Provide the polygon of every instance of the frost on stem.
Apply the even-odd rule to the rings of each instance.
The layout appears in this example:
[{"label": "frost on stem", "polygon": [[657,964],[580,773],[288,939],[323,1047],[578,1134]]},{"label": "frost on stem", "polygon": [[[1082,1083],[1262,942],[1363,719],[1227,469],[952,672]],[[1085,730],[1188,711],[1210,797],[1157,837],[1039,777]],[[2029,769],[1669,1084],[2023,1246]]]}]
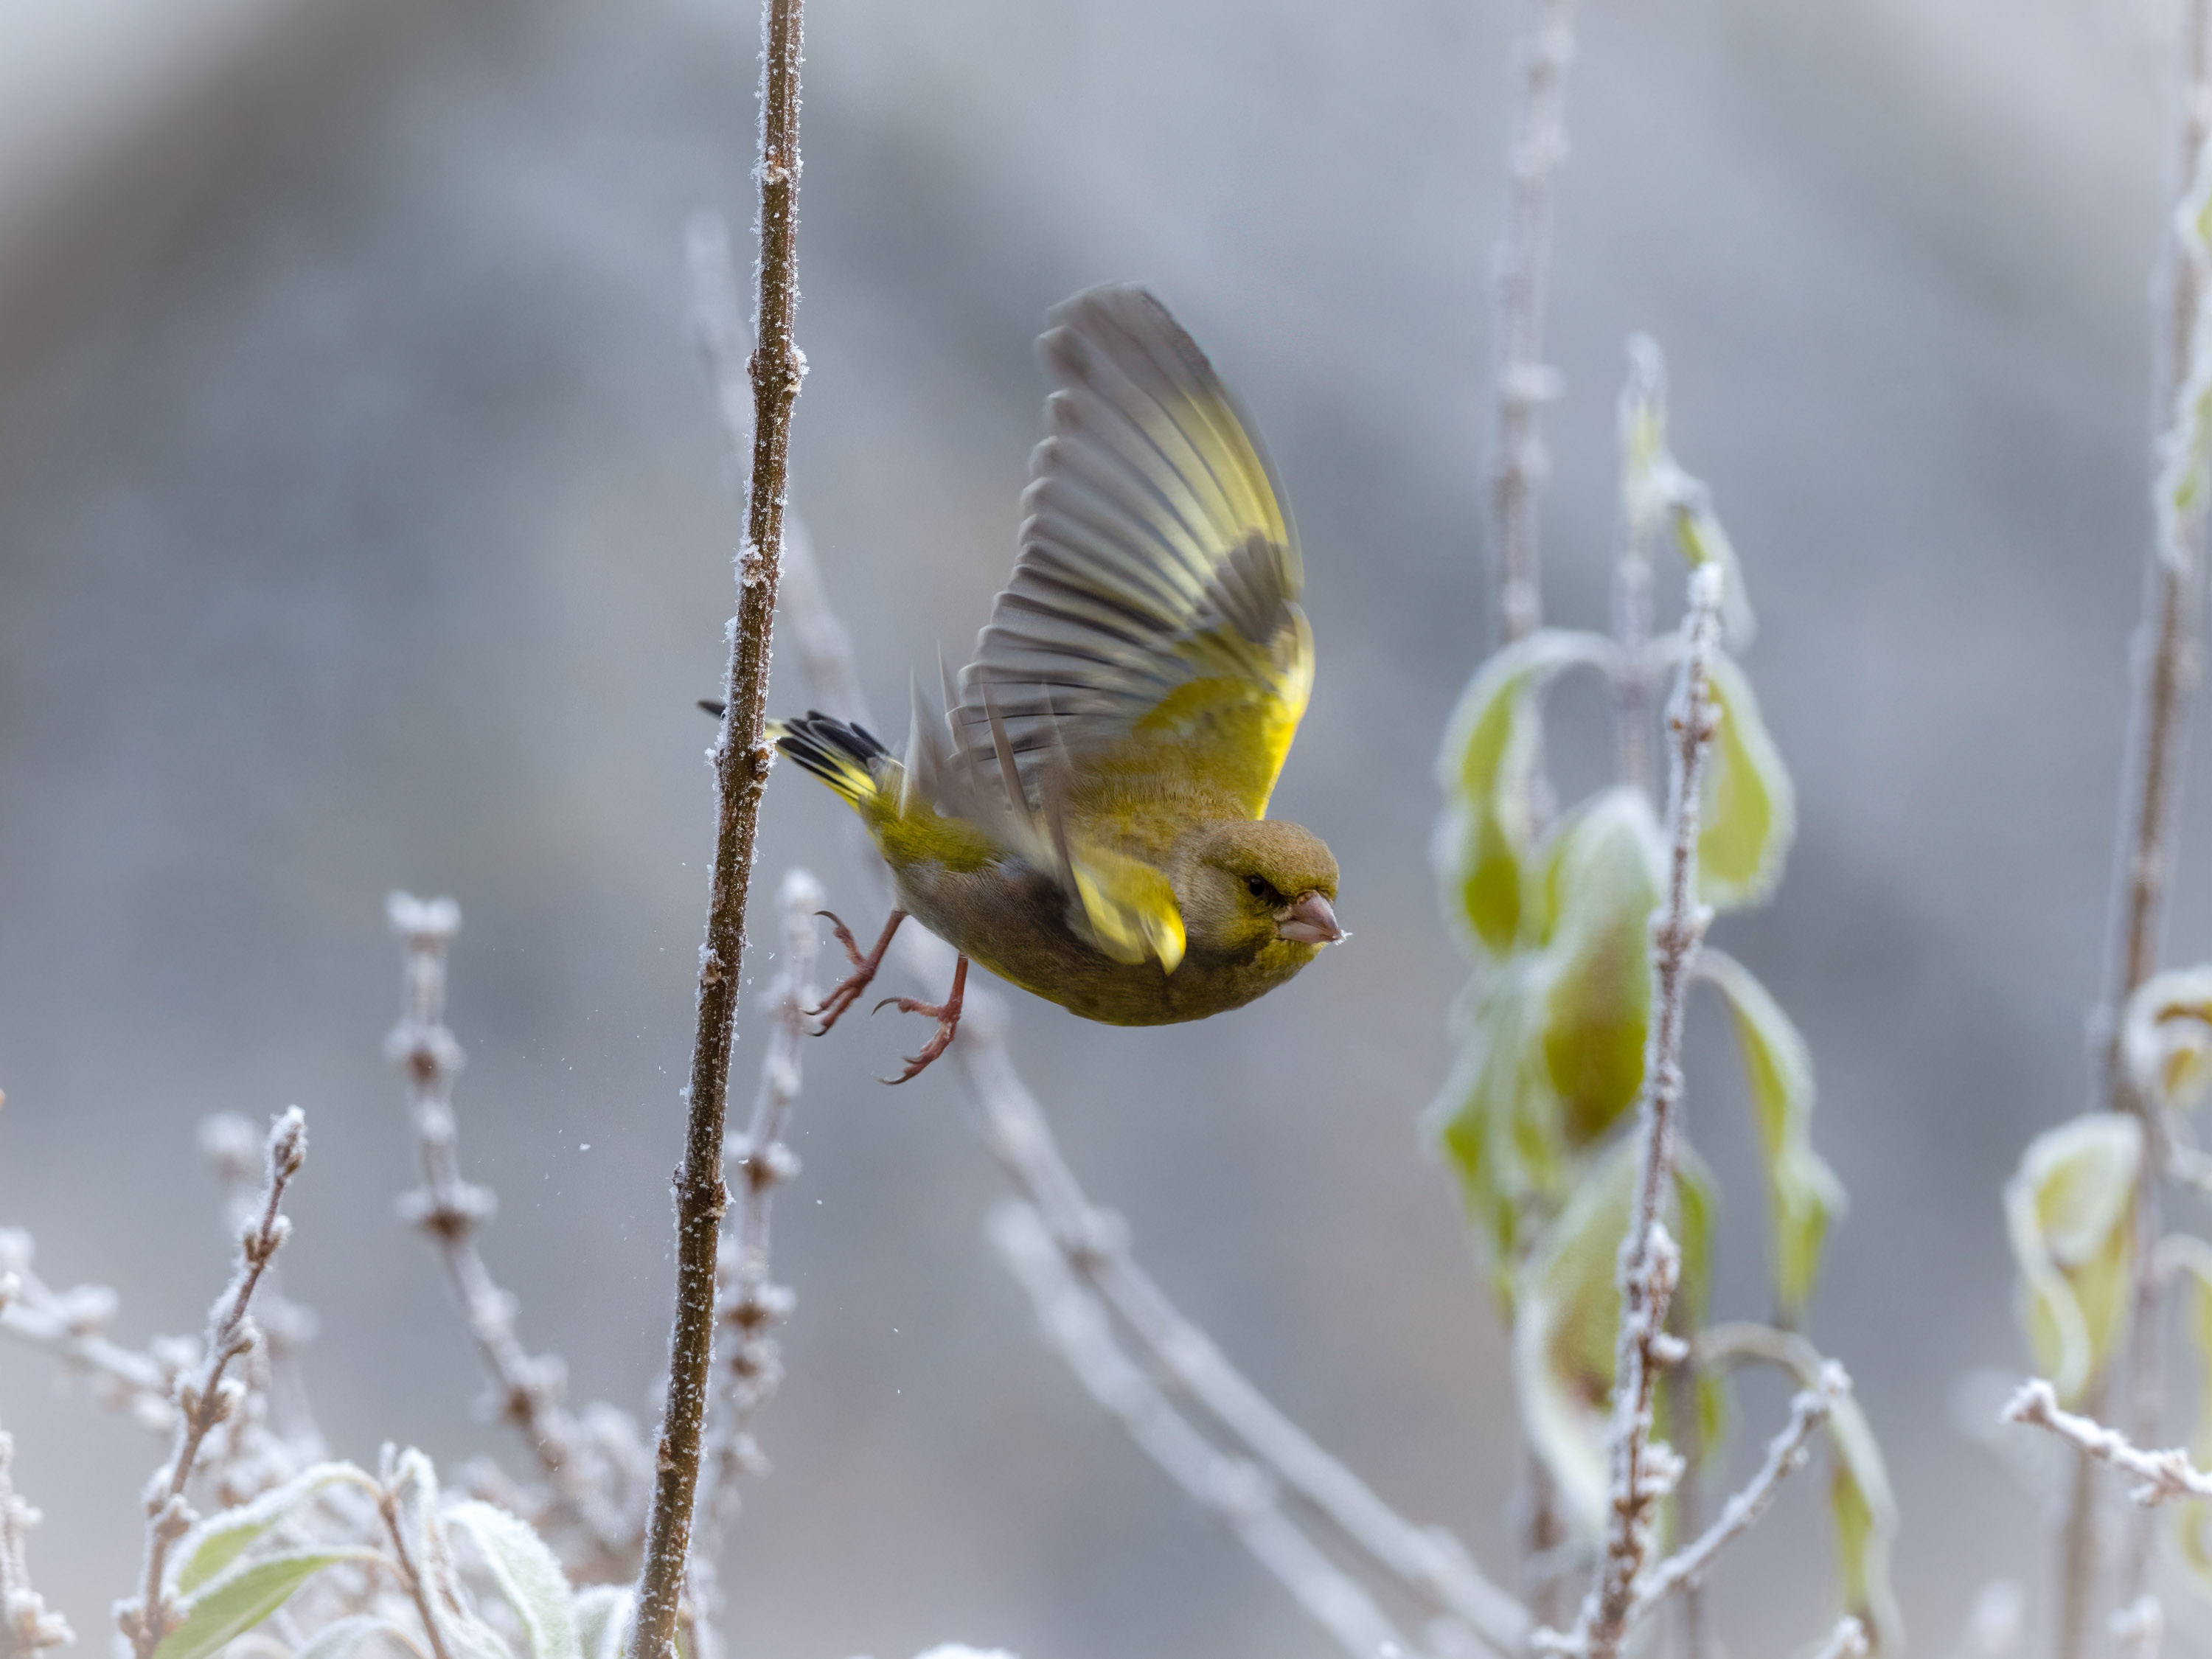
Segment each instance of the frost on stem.
[{"label": "frost on stem", "polygon": [[2124,1434],[2087,1416],[2067,1412],[2058,1406],[2056,1392],[2049,1382],[2037,1378],[2021,1385],[2002,1413],[2001,1421],[2039,1426],[2073,1443],[2084,1453],[2136,1479],[2130,1495],[2136,1504],[2148,1508],[2177,1498],[2212,1498],[2212,1474],[2196,1468],[2184,1449],[2147,1451],[2137,1447]]},{"label": "frost on stem", "polygon": [[452,1091],[466,1055],[445,1022],[448,953],[462,918],[452,898],[423,901],[398,891],[387,900],[388,919],[405,945],[402,1017],[387,1038],[386,1052],[405,1078],[423,1185],[399,1200],[399,1213],[419,1228],[437,1251],[491,1381],[493,1414],[520,1431],[554,1497],[554,1506],[523,1499],[540,1527],[566,1524],[581,1530],[586,1547],[580,1577],[609,1578],[627,1575],[638,1550],[637,1498],[645,1480],[643,1448],[636,1427],[624,1414],[600,1407],[580,1419],[562,1403],[565,1369],[556,1358],[530,1355],[516,1334],[516,1299],[497,1285],[476,1243],[477,1231],[496,1213],[495,1195],[461,1176]]},{"label": "frost on stem", "polygon": [[31,1585],[26,1556],[26,1538],[40,1520],[40,1513],[15,1492],[10,1478],[14,1446],[13,1437],[0,1431],[0,1659],[30,1659],[41,1650],[67,1644],[74,1640],[74,1634],[62,1616],[49,1610]]},{"label": "frost on stem", "polygon": [[1711,912],[1696,900],[1697,845],[1703,777],[1717,725],[1710,669],[1717,645],[1723,577],[1718,565],[1707,565],[1692,574],[1680,677],[1668,719],[1674,745],[1668,818],[1668,865],[1663,902],[1651,925],[1653,1005],[1638,1119],[1639,1156],[1634,1206],[1620,1258],[1620,1309],[1609,1454],[1612,1472],[1604,1547],[1595,1580],[1566,1645],[1569,1650],[1601,1659],[1617,1655],[1634,1606],[1638,1581],[1650,1554],[1656,1508],[1679,1472],[1680,1460],[1651,1441],[1654,1389],[1661,1372],[1683,1355],[1683,1346],[1664,1330],[1680,1257],[1660,1218],[1675,1159],[1675,1113],[1682,1087],[1680,1062],[1686,996],[1691,969]]},{"label": "frost on stem", "polygon": [[147,1540],[139,1595],[116,1606],[117,1623],[137,1659],[149,1659],[179,1616],[171,1600],[165,1575],[168,1551],[196,1519],[184,1493],[207,1435],[237,1410],[245,1395],[244,1384],[227,1375],[232,1364],[251,1352],[261,1339],[249,1316],[254,1291],[291,1227],[279,1208],[286,1187],[303,1164],[306,1150],[304,1114],[295,1106],[274,1121],[265,1145],[265,1176],[260,1200],[239,1235],[239,1262],[228,1285],[212,1306],[199,1364],[178,1381],[175,1392],[176,1422],[170,1460],[153,1475],[146,1492]]}]

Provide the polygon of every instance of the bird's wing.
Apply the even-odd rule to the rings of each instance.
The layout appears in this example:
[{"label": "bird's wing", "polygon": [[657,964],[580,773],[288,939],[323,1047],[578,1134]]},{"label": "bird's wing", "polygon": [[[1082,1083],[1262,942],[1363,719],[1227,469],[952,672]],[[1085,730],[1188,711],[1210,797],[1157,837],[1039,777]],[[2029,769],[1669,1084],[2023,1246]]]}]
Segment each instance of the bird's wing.
[{"label": "bird's wing", "polygon": [[1261,817],[1309,696],[1314,668],[1310,630],[1297,603],[1302,579],[1297,546],[1267,459],[1205,356],[1154,297],[1138,287],[1102,287],[1068,301],[1038,346],[1056,387],[1048,402],[1051,434],[1035,451],[1018,563],[962,676],[951,719],[956,747],[995,770],[994,750],[1009,750],[1026,796],[1040,806],[1056,765],[1077,785],[1098,775],[1172,775],[1231,798],[1253,817]]}]

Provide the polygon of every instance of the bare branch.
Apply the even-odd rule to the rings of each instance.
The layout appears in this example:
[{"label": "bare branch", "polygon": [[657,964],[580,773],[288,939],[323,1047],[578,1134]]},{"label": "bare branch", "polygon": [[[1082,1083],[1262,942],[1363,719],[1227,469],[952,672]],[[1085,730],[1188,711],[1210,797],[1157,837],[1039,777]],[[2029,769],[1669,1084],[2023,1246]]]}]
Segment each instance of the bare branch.
[{"label": "bare branch", "polygon": [[1630,1615],[1632,1626],[1671,1594],[1696,1587],[1724,1547],[1754,1527],[1771,1505],[1784,1480],[1803,1466],[1809,1455],[1812,1439],[1832,1413],[1837,1401],[1850,1392],[1850,1382],[1840,1364],[1827,1361],[1816,1388],[1801,1391],[1793,1398],[1789,1421],[1769,1443],[1762,1464],[1747,1485],[1728,1500],[1712,1527],[1650,1572],[1637,1586]]},{"label": "bare branch", "polygon": [[303,1164],[306,1148],[304,1115],[295,1106],[275,1120],[266,1142],[266,1176],[258,1215],[240,1231],[239,1262],[230,1282],[211,1309],[200,1364],[176,1386],[177,1419],[171,1458],[153,1477],[146,1496],[147,1545],[138,1596],[117,1606],[118,1623],[137,1659],[149,1659],[179,1616],[167,1595],[165,1575],[168,1550],[195,1519],[184,1495],[203,1443],[212,1430],[238,1408],[244,1386],[226,1375],[232,1363],[249,1352],[260,1338],[249,1316],[254,1291],[291,1228],[280,1206],[286,1187]]},{"label": "bare branch", "polygon": [[116,1294],[106,1286],[87,1285],[54,1291],[32,1271],[34,1243],[27,1231],[0,1229],[0,1329],[52,1353],[68,1373],[89,1376],[99,1399],[159,1434],[171,1433],[176,1419],[173,1394],[181,1370],[196,1357],[188,1340],[156,1343],[152,1352],[124,1347],[105,1334],[117,1311]]},{"label": "bare branch", "polygon": [[515,1298],[495,1282],[476,1240],[480,1229],[496,1212],[495,1195],[461,1176],[452,1091],[466,1055],[445,1022],[448,952],[462,919],[450,897],[425,902],[397,891],[386,902],[391,925],[405,944],[402,1017],[387,1037],[386,1052],[405,1076],[424,1184],[400,1200],[400,1214],[417,1226],[436,1250],[491,1382],[494,1414],[520,1432],[567,1518],[581,1527],[594,1558],[586,1576],[603,1578],[625,1575],[637,1555],[637,1527],[616,1497],[619,1478],[604,1437],[592,1437],[563,1404],[565,1370],[557,1358],[531,1356],[517,1334]]},{"label": "bare branch", "polygon": [[1550,251],[1554,175],[1566,149],[1564,125],[1564,78],[1573,52],[1571,0],[1529,0],[1529,22],[1520,48],[1520,100],[1509,161],[1510,194],[1506,234],[1497,252],[1493,439],[1489,466],[1499,629],[1509,642],[1534,632],[1542,621],[1537,496],[1548,465],[1538,431],[1538,411],[1559,392],[1559,374],[1542,362],[1543,318]]},{"label": "bare branch", "polygon": [[65,1620],[50,1610],[31,1585],[26,1556],[26,1534],[40,1522],[40,1513],[15,1492],[9,1475],[15,1446],[12,1436],[0,1431],[0,1659],[30,1659],[42,1650],[68,1644],[76,1639]]},{"label": "bare branch", "polygon": [[2042,1427],[2072,1443],[2084,1453],[2131,1476],[2141,1483],[2130,1494],[2137,1504],[2148,1507],[2182,1498],[2212,1498],[2212,1475],[2194,1467],[2185,1450],[2144,1451],[2120,1431],[2106,1426],[2092,1418],[2067,1412],[2058,1406],[2055,1391],[2049,1382],[2037,1378],[2022,1384],[2003,1412],[2000,1420]]},{"label": "bare branch", "polygon": [[1407,1645],[1365,1590],[1337,1567],[1282,1511],[1274,1482],[1249,1461],[1223,1454],[1174,1409],[1158,1385],[1120,1350],[1099,1301],[1079,1282],[1038,1212],[1027,1203],[1012,1200],[997,1207],[990,1231],[1003,1260],[1030,1295],[1046,1340],[1099,1404],[1191,1498],[1228,1526],[1292,1597],[1353,1659],[1372,1659],[1407,1652]]},{"label": "bare branch", "polygon": [[800,0],[765,0],[763,15],[758,231],[760,252],[751,372],[755,408],[744,547],[739,556],[739,610],[732,627],[722,725],[715,749],[717,837],[705,944],[702,952],[684,1154],[677,1181],[678,1279],[668,1384],[629,1659],[672,1659],[699,1474],[715,1320],[716,1255],[727,1194],[722,1172],[727,1085],[759,805],[774,751],[764,738],[769,653],[782,551],[790,417],[805,364],[793,337],[797,301],[795,224],[799,173]]},{"label": "bare branch", "polygon": [[1696,855],[1703,776],[1718,720],[1708,677],[1717,636],[1723,576],[1716,565],[1692,573],[1680,676],[1668,720],[1675,742],[1668,811],[1668,877],[1663,902],[1652,924],[1653,1007],[1639,1112],[1640,1147],[1634,1206],[1620,1258],[1620,1308],[1610,1444],[1612,1478],[1604,1554],[1569,1644],[1593,1659],[1612,1659],[1618,1653],[1650,1552],[1653,1510],[1679,1473],[1679,1460],[1651,1442],[1653,1392],[1659,1375],[1686,1350],[1664,1329],[1667,1312],[1679,1275],[1679,1253],[1662,1220],[1675,1161],[1675,1114],[1682,1086],[1680,1061],[1686,988],[1710,912],[1696,900]]}]

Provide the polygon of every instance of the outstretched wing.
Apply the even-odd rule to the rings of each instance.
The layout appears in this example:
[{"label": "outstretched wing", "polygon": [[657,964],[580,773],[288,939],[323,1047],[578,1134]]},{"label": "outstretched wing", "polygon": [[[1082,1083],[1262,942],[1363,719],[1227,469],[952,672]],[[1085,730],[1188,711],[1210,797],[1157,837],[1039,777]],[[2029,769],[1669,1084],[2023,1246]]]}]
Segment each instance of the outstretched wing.
[{"label": "outstretched wing", "polygon": [[1038,348],[1056,386],[1048,401],[1050,434],[1034,453],[1018,562],[962,676],[952,722],[957,746],[995,770],[994,752],[1010,750],[1027,795],[1041,800],[1054,767],[1064,765],[1079,787],[1087,774],[1170,774],[1228,795],[1254,817],[1261,817],[1310,694],[1314,665],[1310,628],[1296,602],[1302,581],[1298,550],[1269,464],[1232,398],[1193,340],[1146,290],[1107,286],[1082,293],[1060,307]]}]

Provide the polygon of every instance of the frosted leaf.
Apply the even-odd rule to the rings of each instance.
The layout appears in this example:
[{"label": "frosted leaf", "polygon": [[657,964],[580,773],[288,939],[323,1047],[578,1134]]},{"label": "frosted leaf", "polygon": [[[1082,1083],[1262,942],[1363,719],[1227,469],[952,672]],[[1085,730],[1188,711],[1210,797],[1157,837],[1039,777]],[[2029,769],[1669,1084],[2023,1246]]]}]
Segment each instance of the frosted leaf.
[{"label": "frosted leaf", "polygon": [[2127,1326],[2134,1263],[2133,1192],[2141,1152],[2141,1127],[2130,1115],[2101,1113],[2078,1117],[2046,1132],[2031,1142],[2003,1195],[2008,1234],[2021,1273],[2020,1316],[2038,1370],[2051,1380],[2063,1405],[2077,1406],[2114,1357]]},{"label": "frosted leaf", "polygon": [[1665,368],[1660,348],[1648,337],[1638,335],[1630,339],[1631,373],[1620,401],[1618,420],[1623,471],[1622,501],[1632,543],[1645,546],[1661,528],[1671,529],[1681,556],[1692,568],[1715,563],[1723,572],[1722,623],[1724,639],[1739,651],[1749,645],[1757,629],[1735,551],[1712,506],[1710,489],[1678,465],[1668,446]]},{"label": "frosted leaf", "polygon": [[2162,973],[2147,981],[2130,996],[2124,1016],[2122,1035],[2123,1052],[2131,1081],[2138,1090],[2172,1110],[2187,1110],[2200,1101],[2212,1083],[2212,965]]},{"label": "frosted leaf", "polygon": [[1702,901],[1719,909],[1736,908],[1762,902],[1778,884],[1795,830],[1794,787],[1778,750],[1766,731],[1749,683],[1739,667],[1723,653],[1716,653],[1710,665],[1711,691],[1721,717],[1703,791],[1698,849],[1698,893]]},{"label": "frosted leaf", "polygon": [[1765,1166],[1777,1303],[1784,1322],[1795,1323],[1815,1286],[1826,1229],[1844,1207],[1845,1196],[1840,1182],[1812,1147],[1809,1133],[1815,1090],[1809,1050],[1794,1024],[1759,981],[1735,960],[1715,950],[1700,955],[1698,971],[1722,992],[1729,1006]]},{"label": "frosted leaf", "polygon": [[1534,830],[1531,794],[1540,748],[1541,692],[1561,670],[1577,664],[1602,665],[1611,655],[1611,642],[1592,635],[1545,629],[1501,648],[1486,659],[1466,688],[1448,725],[1439,756],[1438,777],[1448,803],[1437,825],[1432,854],[1446,915],[1476,949],[1496,957],[1510,951],[1526,933],[1524,893]]}]

